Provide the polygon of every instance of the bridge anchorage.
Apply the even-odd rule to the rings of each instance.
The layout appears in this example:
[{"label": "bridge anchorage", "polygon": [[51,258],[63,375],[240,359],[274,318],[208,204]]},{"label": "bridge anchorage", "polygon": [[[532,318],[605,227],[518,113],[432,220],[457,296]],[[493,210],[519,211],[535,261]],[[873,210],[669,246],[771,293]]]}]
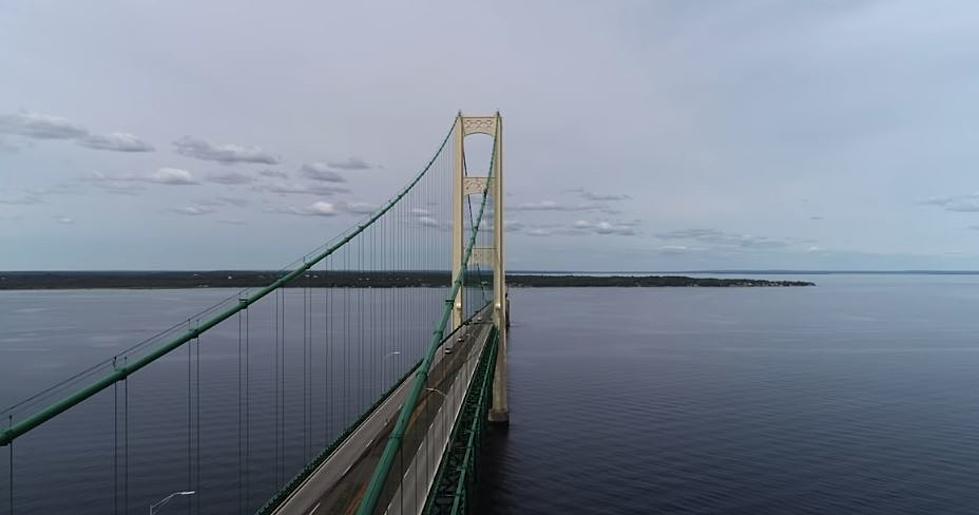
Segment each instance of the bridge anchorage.
[{"label": "bridge anchorage", "polygon": [[[270,274],[268,285],[233,292],[223,300],[2,411],[0,467],[0,513],[131,513],[155,507],[166,513],[386,514],[467,513],[474,505],[480,443],[489,423],[508,424],[507,372],[508,308],[504,253],[503,137],[501,116],[465,116],[459,112],[431,160],[401,190],[350,229],[281,270]],[[476,174],[466,146],[470,136],[489,138],[493,147]]]}]

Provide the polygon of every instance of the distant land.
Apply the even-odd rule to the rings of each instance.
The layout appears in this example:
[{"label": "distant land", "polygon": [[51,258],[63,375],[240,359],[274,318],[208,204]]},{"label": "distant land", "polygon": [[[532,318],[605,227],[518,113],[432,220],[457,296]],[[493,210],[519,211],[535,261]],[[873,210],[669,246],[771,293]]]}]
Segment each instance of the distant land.
[{"label": "distant land", "polygon": [[[57,289],[112,289],[197,288],[241,288],[266,286],[287,273],[279,271],[22,271],[0,272],[0,290]],[[515,287],[769,287],[814,286],[813,282],[735,278],[697,278],[674,275],[609,275],[508,273],[508,285]],[[306,275],[292,282],[291,287],[370,287],[381,288],[404,287],[437,287],[450,285],[450,276],[447,272],[409,271],[336,271],[327,273],[311,270]],[[487,275],[482,280],[491,280]],[[481,279],[473,276],[472,281]]]},{"label": "distant land", "polygon": [[683,270],[667,271],[663,270],[621,271],[544,271],[540,270],[510,271],[515,274],[526,274],[561,275],[565,274],[592,275],[611,275],[615,274],[628,275],[678,275],[691,274],[704,275],[708,274],[715,275],[851,275],[979,275],[979,270],[934,270],[920,269],[898,270],[817,270],[793,269],[723,269],[711,270]]}]

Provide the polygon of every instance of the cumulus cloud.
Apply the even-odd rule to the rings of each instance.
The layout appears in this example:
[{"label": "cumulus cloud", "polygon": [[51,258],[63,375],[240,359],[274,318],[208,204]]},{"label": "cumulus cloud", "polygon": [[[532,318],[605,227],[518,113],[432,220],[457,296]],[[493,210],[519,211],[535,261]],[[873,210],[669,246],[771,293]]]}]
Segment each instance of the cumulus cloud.
[{"label": "cumulus cloud", "polygon": [[214,213],[216,210],[213,208],[206,206],[187,206],[183,207],[172,208],[172,211],[178,214],[189,216],[198,216],[210,214]]},{"label": "cumulus cloud", "polygon": [[82,126],[62,117],[32,112],[20,112],[18,113],[0,115],[0,134],[5,134],[40,140],[72,140],[78,145],[93,149],[126,152],[150,152],[154,150],[153,146],[130,133],[118,132],[107,134],[94,133]]},{"label": "cumulus cloud", "polygon": [[92,134],[78,140],[78,144],[82,146],[94,149],[124,152],[151,152],[155,150],[153,146],[134,135],[127,133],[113,133],[106,135]]},{"label": "cumulus cloud", "polygon": [[168,185],[193,185],[200,184],[194,178],[190,172],[182,169],[172,168],[161,168],[149,175],[145,180],[154,183]]},{"label": "cumulus cloud", "polygon": [[148,175],[126,174],[106,174],[99,172],[94,172],[83,179],[106,189],[113,189],[133,191],[137,191],[141,188],[127,187],[125,183],[141,182],[168,185],[195,185],[200,184],[189,171],[181,169],[164,167]]},{"label": "cumulus cloud", "polygon": [[572,226],[572,230],[580,234],[592,233],[602,235],[615,235],[630,236],[638,234],[634,227],[636,222],[619,222],[599,221],[595,222],[586,220],[577,220]]},{"label": "cumulus cloud", "polygon": [[201,139],[189,136],[185,136],[173,142],[177,153],[198,159],[218,162],[226,164],[243,163],[278,164],[281,159],[276,155],[268,152],[257,146],[246,146],[235,144],[213,144]]},{"label": "cumulus cloud", "polygon": [[785,239],[778,239],[747,234],[730,233],[714,229],[685,229],[656,234],[657,238],[665,240],[687,240],[718,247],[752,249],[770,249],[787,247],[791,242]]},{"label": "cumulus cloud", "polygon": [[305,207],[294,207],[278,208],[271,210],[274,212],[297,215],[308,216],[319,216],[328,217],[337,215],[338,211],[335,205],[326,201],[317,201]]},{"label": "cumulus cloud", "polygon": [[0,115],[0,133],[4,133],[37,139],[70,139],[83,138],[89,135],[89,131],[81,126],[61,117],[31,112],[22,112],[13,114]]},{"label": "cumulus cloud", "polygon": [[343,161],[331,161],[327,163],[327,166],[335,169],[344,170],[364,170],[374,168],[376,166],[360,158],[356,157],[351,157]]},{"label": "cumulus cloud", "polygon": [[208,182],[229,185],[237,185],[248,184],[254,182],[254,178],[251,176],[241,172],[232,171],[232,172],[213,174],[207,178]]},{"label": "cumulus cloud", "polygon": [[338,173],[329,169],[329,165],[322,163],[308,163],[303,165],[300,170],[303,175],[308,178],[313,180],[326,182],[339,183],[345,182],[345,179]]}]

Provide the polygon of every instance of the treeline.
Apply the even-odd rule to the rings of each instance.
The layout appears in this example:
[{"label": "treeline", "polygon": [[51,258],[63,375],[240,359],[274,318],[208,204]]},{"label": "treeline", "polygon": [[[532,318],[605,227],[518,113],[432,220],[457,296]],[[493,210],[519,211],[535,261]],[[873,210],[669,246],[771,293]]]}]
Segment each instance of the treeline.
[{"label": "treeline", "polygon": [[[261,287],[271,283],[287,273],[267,271],[29,271],[25,272],[0,272],[0,290],[41,289],[75,289],[234,288]],[[601,276],[579,275],[510,274],[507,283],[513,287],[767,287],[812,286],[811,282],[782,280],[695,278],[683,276]],[[450,273],[443,271],[311,271],[290,283],[290,287],[363,287],[386,288],[411,287],[444,287],[450,284]],[[491,274],[470,274],[465,280],[470,284],[485,281],[489,286],[493,280]]]}]

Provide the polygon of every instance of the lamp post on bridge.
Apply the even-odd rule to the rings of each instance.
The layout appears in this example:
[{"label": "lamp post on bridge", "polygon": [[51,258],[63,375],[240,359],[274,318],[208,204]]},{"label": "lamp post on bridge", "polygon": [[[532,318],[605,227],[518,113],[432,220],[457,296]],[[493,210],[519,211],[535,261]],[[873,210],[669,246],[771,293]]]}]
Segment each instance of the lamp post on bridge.
[{"label": "lamp post on bridge", "polygon": [[382,381],[386,381],[386,377],[385,370],[387,362],[387,358],[401,354],[401,351],[392,351],[381,358],[382,370]]},{"label": "lamp post on bridge", "polygon": [[160,507],[168,502],[173,498],[177,496],[192,495],[196,494],[196,491],[177,491],[165,497],[159,501],[150,505],[149,511],[150,515],[157,513],[157,508]]}]

